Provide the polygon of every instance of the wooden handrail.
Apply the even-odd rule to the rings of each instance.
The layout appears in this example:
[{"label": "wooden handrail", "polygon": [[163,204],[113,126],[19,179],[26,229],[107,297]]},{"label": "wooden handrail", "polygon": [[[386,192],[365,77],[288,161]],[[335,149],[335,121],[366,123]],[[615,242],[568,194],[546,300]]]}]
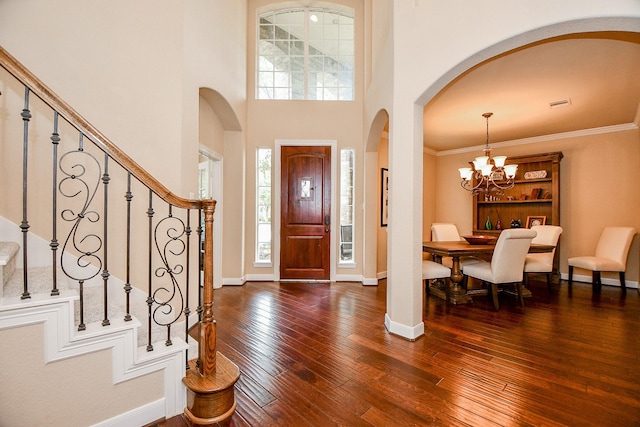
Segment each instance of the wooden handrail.
[{"label": "wooden handrail", "polygon": [[89,137],[96,146],[104,152],[167,203],[180,208],[189,209],[199,209],[213,201],[186,199],[174,194],[120,149],[95,127],[65,102],[54,92],[20,63],[0,45],[0,65],[56,112],[64,117],[83,134]]}]

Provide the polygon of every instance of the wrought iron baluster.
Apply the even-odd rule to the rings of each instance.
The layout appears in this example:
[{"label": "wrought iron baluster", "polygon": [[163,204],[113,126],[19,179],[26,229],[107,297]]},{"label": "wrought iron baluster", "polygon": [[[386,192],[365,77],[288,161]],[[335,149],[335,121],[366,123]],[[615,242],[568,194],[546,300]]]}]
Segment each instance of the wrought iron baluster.
[{"label": "wrought iron baluster", "polygon": [[130,313],[130,296],[132,288],[130,281],[131,241],[131,203],[133,196],[131,190],[131,173],[127,172],[127,191],[125,195],[125,199],[127,203],[127,220],[126,233],[126,282],[124,287],[126,299],[126,313],[124,318],[125,322],[133,319]]},{"label": "wrought iron baluster", "polygon": [[[60,157],[59,170],[64,176],[57,185],[60,195],[72,201],[76,200],[81,206],[76,213],[73,206],[63,209],[60,213],[60,217],[72,225],[63,245],[61,255],[61,267],[67,277],[78,281],[80,296],[80,323],[77,330],[87,329],[84,323],[84,283],[100,274],[103,267],[103,260],[96,254],[100,253],[103,243],[102,238],[94,233],[90,224],[100,221],[100,214],[90,208],[99,187],[102,169],[98,160],[92,155],[84,151],[84,135],[80,132],[77,150],[68,151]],[[83,227],[85,223],[89,226],[85,233]],[[95,169],[94,176],[88,173]],[[76,268],[71,269],[74,263]]]},{"label": "wrought iron baluster", "polygon": [[81,331],[86,330],[86,326],[84,322],[84,280],[80,280],[78,281],[79,285],[79,320],[78,331]]},{"label": "wrought iron baluster", "polygon": [[203,275],[204,264],[203,251],[203,240],[202,238],[204,229],[202,225],[203,223],[203,211],[201,207],[198,211],[198,226],[197,230],[198,236],[198,257],[199,263],[198,286],[198,308],[197,306],[198,319],[199,323],[202,319],[202,315],[203,309],[202,305],[203,289],[203,281],[202,283]]},{"label": "wrought iron baluster", "polygon": [[111,324],[108,318],[108,282],[110,275],[108,268],[108,186],[110,179],[109,172],[108,174],[109,158],[105,152],[104,159],[104,173],[102,177],[104,202],[103,205],[103,237],[104,241],[103,250],[103,258],[104,268],[101,275],[103,280],[104,316],[102,323],[103,327]]},{"label": "wrought iron baluster", "polygon": [[20,228],[23,234],[23,292],[20,299],[26,299],[31,298],[28,288],[28,247],[27,243],[28,239],[28,233],[30,226],[28,222],[27,208],[28,190],[27,180],[28,174],[28,150],[29,128],[29,123],[32,116],[29,109],[29,96],[30,92],[29,88],[25,86],[24,105],[21,115],[23,122],[23,194],[23,216]]},{"label": "wrought iron baluster", "polygon": [[[189,317],[190,313],[189,300],[190,276],[190,236],[192,231],[190,226],[191,210],[187,209],[186,213],[187,217],[186,236],[186,246],[187,250],[186,255],[186,280],[185,299],[186,299],[184,312],[185,324],[185,340],[188,344],[189,340]],[[186,353],[186,369],[189,369],[189,362],[188,347]]]},{"label": "wrought iron baluster", "polygon": [[59,295],[59,290],[57,286],[57,250],[59,246],[57,238],[57,198],[58,146],[61,139],[58,132],[59,113],[54,110],[54,127],[51,139],[53,151],[52,158],[52,171],[53,175],[52,180],[52,238],[49,245],[52,251],[52,272],[53,284],[51,292],[51,296]]},{"label": "wrought iron baluster", "polygon": [[153,216],[154,214],[152,202],[153,192],[149,189],[149,204],[147,212],[149,220],[148,225],[148,294],[147,301],[148,309],[148,342],[146,350],[149,351],[153,351],[152,338],[152,305],[153,301],[152,294],[152,252],[153,240],[152,242],[153,234]]}]

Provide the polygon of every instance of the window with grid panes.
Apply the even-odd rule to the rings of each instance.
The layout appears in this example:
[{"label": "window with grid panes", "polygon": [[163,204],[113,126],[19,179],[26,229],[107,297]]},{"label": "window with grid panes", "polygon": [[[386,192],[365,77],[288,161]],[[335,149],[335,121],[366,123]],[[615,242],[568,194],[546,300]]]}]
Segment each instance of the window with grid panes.
[{"label": "window with grid panes", "polygon": [[266,100],[323,100],[352,101],[354,97],[354,16],[341,11],[320,8],[295,8],[272,11],[260,15],[258,20],[257,77],[256,98]]},{"label": "window with grid panes", "polygon": [[255,261],[258,263],[267,263],[271,261],[272,236],[271,229],[271,205],[272,196],[271,181],[272,159],[272,148],[258,148],[257,153],[256,183],[257,187],[256,195],[256,248]]},{"label": "window with grid panes", "polygon": [[353,219],[354,215],[354,165],[355,149],[342,149],[340,160],[340,262],[349,262],[353,261],[353,252],[354,246],[353,242],[354,228],[354,223]]}]

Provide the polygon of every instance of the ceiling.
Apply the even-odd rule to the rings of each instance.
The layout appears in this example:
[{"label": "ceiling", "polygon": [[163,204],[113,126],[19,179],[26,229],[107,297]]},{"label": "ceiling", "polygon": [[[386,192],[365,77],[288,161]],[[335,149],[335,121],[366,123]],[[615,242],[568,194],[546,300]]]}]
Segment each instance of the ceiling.
[{"label": "ceiling", "polygon": [[[486,122],[482,114],[486,112],[495,113],[489,120],[489,144],[539,136],[617,125],[638,124],[640,101],[640,33],[607,32],[572,35],[547,40],[500,55],[474,67],[447,86],[424,109],[424,146],[435,151],[453,150],[482,145],[486,143]],[[549,104],[567,100],[569,104],[552,108]]]}]

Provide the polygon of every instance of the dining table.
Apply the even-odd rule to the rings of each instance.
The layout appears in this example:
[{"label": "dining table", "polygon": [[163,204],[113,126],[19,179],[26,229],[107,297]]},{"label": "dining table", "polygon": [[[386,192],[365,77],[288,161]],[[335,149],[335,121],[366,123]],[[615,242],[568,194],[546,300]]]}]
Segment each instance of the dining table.
[{"label": "dining table", "polygon": [[[430,284],[428,291],[445,300],[453,304],[465,304],[473,302],[472,297],[476,295],[488,295],[488,288],[482,288],[466,289],[460,285],[464,281],[464,276],[460,266],[460,259],[463,257],[478,257],[489,261],[495,248],[496,238],[492,242],[485,244],[472,244],[466,241],[427,241],[423,242],[423,251],[431,254],[436,262],[442,262],[442,257],[452,257],[452,263],[450,284]],[[536,253],[553,252],[554,245],[531,244],[529,248],[529,253]],[[527,296],[531,296],[530,290],[522,290]]]}]

